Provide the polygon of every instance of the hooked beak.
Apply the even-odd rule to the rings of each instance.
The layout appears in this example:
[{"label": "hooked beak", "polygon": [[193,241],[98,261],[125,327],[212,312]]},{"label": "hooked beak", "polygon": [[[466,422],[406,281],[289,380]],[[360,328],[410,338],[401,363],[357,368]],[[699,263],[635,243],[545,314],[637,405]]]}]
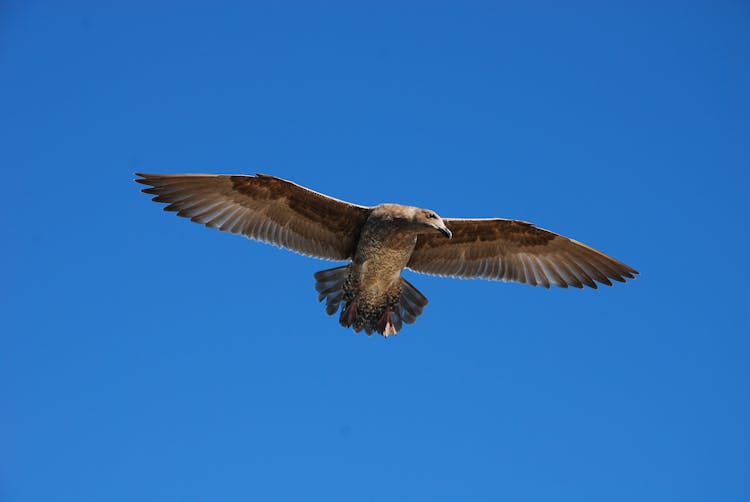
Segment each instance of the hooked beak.
[{"label": "hooked beak", "polygon": [[453,238],[452,237],[452,233],[444,224],[440,227],[438,227],[438,230],[449,239]]}]

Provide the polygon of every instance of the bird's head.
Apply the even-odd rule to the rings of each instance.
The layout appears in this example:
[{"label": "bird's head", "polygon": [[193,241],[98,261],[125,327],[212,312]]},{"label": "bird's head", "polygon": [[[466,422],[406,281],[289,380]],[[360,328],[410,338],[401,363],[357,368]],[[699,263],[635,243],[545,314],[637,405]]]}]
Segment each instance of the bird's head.
[{"label": "bird's head", "polygon": [[414,215],[414,223],[419,227],[428,229],[431,231],[436,230],[450,239],[452,236],[452,232],[447,227],[441,217],[437,215],[434,211],[426,209],[418,209]]},{"label": "bird's head", "polygon": [[397,227],[412,233],[426,233],[439,232],[449,238],[452,238],[452,232],[448,229],[443,220],[434,211],[411,206],[407,206],[387,203],[376,206],[373,211],[371,217],[386,221],[393,222]]}]

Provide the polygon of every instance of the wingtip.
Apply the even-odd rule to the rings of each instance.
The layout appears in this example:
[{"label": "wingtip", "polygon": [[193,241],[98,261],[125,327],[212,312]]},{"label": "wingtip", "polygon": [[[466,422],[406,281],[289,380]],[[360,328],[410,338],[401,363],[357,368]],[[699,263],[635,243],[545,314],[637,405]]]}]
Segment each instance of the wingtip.
[{"label": "wingtip", "polygon": [[154,176],[155,175],[137,172],[133,174],[138,178],[133,179],[135,182],[143,184],[149,184],[148,179]]}]

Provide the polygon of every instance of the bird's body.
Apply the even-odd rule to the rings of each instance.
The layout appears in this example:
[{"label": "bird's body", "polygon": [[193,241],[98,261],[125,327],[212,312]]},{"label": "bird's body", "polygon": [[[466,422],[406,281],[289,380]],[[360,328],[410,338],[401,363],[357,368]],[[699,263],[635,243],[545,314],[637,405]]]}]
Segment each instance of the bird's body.
[{"label": "bird's body", "polygon": [[345,326],[353,326],[356,331],[364,329],[368,334],[377,331],[389,335],[397,332],[394,322],[400,327],[400,304],[402,271],[407,265],[417,242],[417,233],[411,229],[395,224],[393,216],[403,214],[403,206],[386,204],[374,209],[363,226],[351,264],[347,269],[347,277],[343,285],[343,309],[340,319],[341,324]]},{"label": "bird's body", "polygon": [[596,282],[611,285],[611,279],[623,282],[639,272],[587,246],[522,221],[501,219],[442,219],[430,210],[396,204],[383,204],[373,207],[358,206],[334,199],[273,176],[175,175],[139,175],[137,182],[152,186],[142,191],[156,195],[153,200],[170,204],[165,209],[209,226],[320,258],[347,261],[346,265],[318,272],[315,276],[320,301],[326,300],[326,311],[330,316],[341,308],[340,323],[357,331],[377,332],[386,337],[399,331],[403,322],[413,323],[427,304],[427,298],[401,276],[404,267],[427,274],[457,277],[474,277],[549,286],[597,287]]}]

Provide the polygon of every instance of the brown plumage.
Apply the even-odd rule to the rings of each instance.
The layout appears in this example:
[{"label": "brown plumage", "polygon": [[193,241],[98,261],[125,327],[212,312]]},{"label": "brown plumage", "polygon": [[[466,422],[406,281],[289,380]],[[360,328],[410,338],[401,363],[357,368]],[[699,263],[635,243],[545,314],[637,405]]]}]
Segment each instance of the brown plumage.
[{"label": "brown plumage", "polygon": [[597,288],[597,283],[612,285],[611,280],[624,282],[638,274],[636,270],[588,246],[522,221],[502,219],[442,219],[431,210],[394,204],[365,207],[338,200],[273,176],[193,175],[138,174],[137,182],[151,186],[141,191],[154,195],[154,201],[168,204],[164,209],[202,224],[322,259],[349,261],[346,265],[318,272],[315,276],[320,301],[326,300],[326,313],[331,316],[341,308],[340,324],[358,331],[377,332],[386,337],[399,331],[404,323],[414,323],[428,300],[400,274],[404,268],[431,275],[513,281],[548,288],[552,285]]}]

